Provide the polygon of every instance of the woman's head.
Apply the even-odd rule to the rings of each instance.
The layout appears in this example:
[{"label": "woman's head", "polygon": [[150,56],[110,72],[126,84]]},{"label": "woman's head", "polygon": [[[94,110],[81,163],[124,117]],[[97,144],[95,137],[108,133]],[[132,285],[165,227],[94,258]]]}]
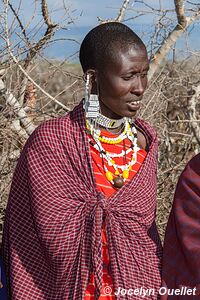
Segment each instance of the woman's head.
[{"label": "woman's head", "polygon": [[134,46],[136,48],[141,47],[145,48],[145,46],[140,38],[127,26],[121,23],[117,22],[108,22],[100,25],[92,29],[85,37],[81,45],[80,52],[80,56],[79,56],[82,68],[84,73],[90,69],[100,69],[106,67],[107,63],[116,59],[118,51],[126,49],[130,46]]},{"label": "woman's head", "polygon": [[99,95],[100,104],[102,113],[111,118],[129,117],[133,117],[140,106],[138,101],[140,101],[147,85],[147,73],[149,65],[146,48],[142,41],[130,28],[123,24],[116,22],[111,22],[109,23],[101,24],[90,31],[83,40],[80,50],[80,60],[84,73],[90,73],[92,78],[92,92],[100,94]]}]

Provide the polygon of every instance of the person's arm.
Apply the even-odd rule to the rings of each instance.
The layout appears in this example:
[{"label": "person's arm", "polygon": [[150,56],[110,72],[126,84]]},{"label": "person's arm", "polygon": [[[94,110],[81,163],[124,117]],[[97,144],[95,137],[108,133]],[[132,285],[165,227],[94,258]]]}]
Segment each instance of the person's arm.
[{"label": "person's arm", "polygon": [[[195,287],[200,283],[200,153],[190,161],[181,175],[178,182],[175,194],[174,200],[165,235],[163,259],[163,283],[167,285],[168,288],[178,289],[182,286]],[[168,299],[186,299],[177,297],[168,297]],[[191,297],[187,299],[191,299]]]}]

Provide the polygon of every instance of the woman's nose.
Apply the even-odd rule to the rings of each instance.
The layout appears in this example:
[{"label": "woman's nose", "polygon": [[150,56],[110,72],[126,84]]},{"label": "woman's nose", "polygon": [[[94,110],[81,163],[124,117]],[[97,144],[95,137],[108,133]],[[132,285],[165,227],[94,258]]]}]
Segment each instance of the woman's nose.
[{"label": "woman's nose", "polygon": [[145,85],[143,81],[145,80],[142,80],[141,76],[137,76],[134,78],[134,82],[132,83],[131,92],[131,93],[139,95],[143,95],[144,92],[146,88],[146,83]]}]

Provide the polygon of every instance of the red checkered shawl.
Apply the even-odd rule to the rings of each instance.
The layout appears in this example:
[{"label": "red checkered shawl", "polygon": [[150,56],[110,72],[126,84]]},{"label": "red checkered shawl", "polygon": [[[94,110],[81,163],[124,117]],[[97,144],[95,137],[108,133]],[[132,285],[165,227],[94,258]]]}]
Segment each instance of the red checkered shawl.
[{"label": "red checkered shawl", "polygon": [[[137,120],[137,125],[144,130],[150,142],[150,149],[144,163],[134,178],[108,199],[96,188],[87,136],[85,129],[85,121],[82,101],[74,110],[64,117],[48,121],[38,127],[28,140],[20,157],[14,176],[6,214],[3,242],[3,253],[6,264],[12,300],[80,300],[84,298],[90,274],[93,269],[97,289],[96,298],[97,300],[101,286],[102,270],[102,259],[101,255],[102,245],[101,234],[103,218],[105,219],[111,264],[111,271],[116,291],[119,287],[127,289],[145,287],[158,289],[160,285],[160,274],[159,270],[160,262],[161,245],[155,224],[156,194],[157,144],[156,134],[150,126],[141,120]],[[144,299],[143,297],[125,295],[118,299]],[[154,296],[147,299],[157,299],[157,291]]]},{"label": "red checkered shawl", "polygon": [[200,153],[190,161],[181,175],[178,182],[172,208],[167,227],[166,232],[164,245],[163,266],[163,280],[169,289],[179,289],[184,286],[193,288],[197,286],[198,296],[185,295],[177,296],[162,297],[162,299],[186,299],[190,300],[195,299],[200,299]]}]

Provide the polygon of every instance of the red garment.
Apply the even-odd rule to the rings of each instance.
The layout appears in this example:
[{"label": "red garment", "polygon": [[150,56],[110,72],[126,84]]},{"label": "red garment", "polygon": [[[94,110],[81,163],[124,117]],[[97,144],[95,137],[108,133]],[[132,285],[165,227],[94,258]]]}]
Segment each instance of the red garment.
[{"label": "red garment", "polygon": [[[101,295],[98,300],[114,300],[115,298],[113,285],[113,281],[111,275],[109,271],[110,267],[110,262],[108,248],[108,241],[107,243],[105,224],[103,224],[102,237],[102,245],[103,269],[102,286]],[[94,173],[98,189],[104,193],[107,197],[111,196],[113,193],[117,191],[111,183],[107,180],[103,166],[102,159],[98,151],[91,145],[90,146],[92,159],[93,173]],[[130,139],[126,139],[115,145],[110,144],[102,143],[103,146],[106,151],[118,154],[124,149],[129,149],[131,145]],[[134,176],[137,172],[141,166],[147,154],[145,150],[141,149],[137,152],[137,160],[130,171],[129,178],[125,182],[125,184],[129,182]],[[86,290],[86,295],[84,300],[94,300],[95,291],[94,274],[92,273],[90,281],[88,286]],[[102,129],[101,133],[102,135],[110,138],[117,137],[117,135],[108,132]],[[118,158],[114,158],[116,164],[123,165],[124,163],[124,157],[120,157]],[[132,151],[126,155],[127,163],[131,161],[132,155]],[[105,163],[109,171],[112,171],[114,174],[114,168],[108,165],[104,159],[104,163]],[[89,139],[93,140],[90,134]],[[106,200],[109,201],[109,199]]]},{"label": "red garment", "polygon": [[[95,177],[96,181],[98,184],[98,188],[108,197],[118,190],[107,180],[105,176],[105,172],[103,168],[102,161],[101,157],[99,155],[99,151],[97,150],[92,146],[90,147],[93,163],[93,170]],[[121,143],[113,145],[111,144],[102,143],[103,146],[106,151],[110,152],[114,152],[118,154],[122,151],[124,147],[123,142],[125,142],[125,149],[129,149],[131,145],[131,143],[129,139],[125,139],[127,140],[121,142]],[[129,178],[124,183],[128,183],[139,170],[143,161],[146,156],[146,151],[142,149],[140,149],[137,156],[137,163],[133,165]],[[117,157],[119,158],[114,158],[114,160],[117,164],[121,165],[125,163],[125,157]],[[117,137],[117,135],[116,134],[112,134],[104,130],[102,133],[105,137]],[[114,174],[115,171],[113,167],[107,165],[109,164],[105,163],[109,171],[110,171]],[[130,161],[132,156],[132,152],[131,152],[127,154],[127,162],[129,162]],[[88,136],[92,138],[90,135]]]},{"label": "red garment", "polygon": [[[157,299],[157,291],[160,285],[160,266],[161,246],[155,223],[156,195],[157,143],[156,133],[148,124],[141,120],[137,120],[136,124],[145,131],[150,142],[150,148],[144,163],[132,181],[124,186],[107,200],[104,195],[97,190],[92,170],[92,164],[85,124],[85,117],[82,102],[66,116],[48,121],[38,127],[28,140],[22,152],[16,168],[6,211],[3,239],[3,257],[9,282],[9,290],[12,300],[80,300],[84,298],[92,268],[95,274],[96,298],[97,300],[101,291],[102,267],[102,244],[101,235],[103,216],[105,216],[111,263],[111,271],[116,291],[119,286],[126,289],[145,286],[150,288],[154,287],[156,291],[155,296],[151,299]],[[127,294],[123,299],[131,299]]]},{"label": "red garment", "polygon": [[[173,204],[166,231],[164,245],[163,268],[163,285],[167,285],[168,289],[179,289],[183,286],[194,288],[196,286],[199,294],[200,288],[200,153],[189,162],[179,179],[176,190]],[[186,299],[191,300],[196,299],[200,299],[200,293],[199,296],[187,295],[170,295],[169,297],[165,296],[161,299]]]},{"label": "red garment", "polygon": [[[114,295],[114,290],[113,281],[111,276],[109,270],[110,261],[108,251],[108,246],[107,242],[105,224],[103,224],[102,235],[102,252],[103,268],[102,285],[101,294],[98,299],[99,300],[112,300],[116,299]],[[94,300],[95,298],[95,284],[94,273],[92,273],[90,279],[90,281],[87,287],[86,292],[84,299],[85,300]]]}]

